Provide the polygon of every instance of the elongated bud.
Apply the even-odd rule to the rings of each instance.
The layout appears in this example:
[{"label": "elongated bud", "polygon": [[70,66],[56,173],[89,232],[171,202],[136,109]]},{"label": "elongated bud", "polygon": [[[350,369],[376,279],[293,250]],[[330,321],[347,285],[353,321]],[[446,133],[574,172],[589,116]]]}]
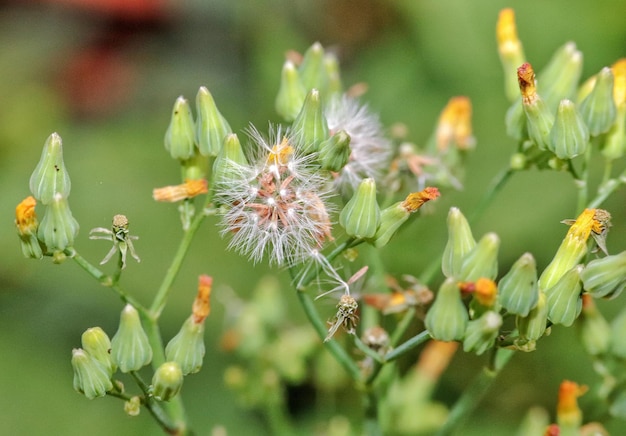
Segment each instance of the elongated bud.
[{"label": "elongated bud", "polygon": [[516,71],[518,66],[525,62],[525,56],[522,44],[517,33],[514,10],[510,8],[500,10],[496,27],[496,35],[500,60],[504,71],[505,91],[506,96],[512,103],[519,95],[519,89],[516,76]]},{"label": "elongated bud", "polygon": [[307,154],[319,151],[319,144],[329,138],[329,133],[327,121],[323,113],[320,92],[316,89],[312,89],[307,95],[301,109],[293,123],[292,128],[294,134],[292,139],[295,146],[303,153]]},{"label": "elongated bud", "polygon": [[69,207],[67,200],[58,192],[46,209],[44,217],[38,229],[38,238],[43,241],[49,251],[62,252],[65,248],[73,246],[74,241],[79,229],[79,224],[74,218]]},{"label": "elongated bud", "polygon": [[555,110],[561,100],[574,98],[575,93],[582,73],[583,55],[577,48],[575,43],[569,42],[557,50],[547,65],[538,75],[537,85],[539,93],[544,100],[551,111]]},{"label": "elongated bud", "polygon": [[539,297],[538,280],[535,258],[529,253],[525,253],[515,262],[507,274],[501,278],[498,285],[499,293],[499,303],[509,312],[524,317],[537,305]]},{"label": "elongated bud", "polygon": [[91,399],[104,396],[109,391],[113,389],[113,385],[108,372],[104,365],[99,362],[83,349],[73,349],[71,361],[74,373],[73,386],[76,391],[84,394],[86,398]]},{"label": "elongated bud", "polygon": [[53,133],[47,139],[44,145],[41,157],[30,179],[30,190],[35,198],[45,205],[51,204],[57,194],[66,199],[70,194],[71,184],[70,177],[63,160],[62,139],[57,133]]},{"label": "elongated bud", "polygon": [[275,103],[275,108],[278,114],[284,119],[289,122],[293,121],[298,114],[304,102],[307,92],[300,79],[299,73],[294,64],[288,59],[283,66],[281,76],[281,80],[279,89]]},{"label": "elongated bud", "polygon": [[204,338],[204,322],[196,323],[191,315],[183,324],[178,334],[171,339],[167,345],[165,351],[167,360],[177,362],[180,366],[183,375],[197,372],[201,369],[205,352]]},{"label": "elongated bud", "polygon": [[166,202],[177,202],[185,199],[189,199],[208,192],[208,184],[206,180],[202,179],[193,179],[195,180],[188,179],[183,184],[167,186],[165,187],[153,189],[153,198],[155,201]]},{"label": "elongated bud", "polygon": [[561,324],[565,326],[571,326],[580,313],[582,308],[580,273],[584,266],[579,264],[564,274],[554,286],[545,290],[548,308],[548,319],[554,324]]},{"label": "elongated bud", "polygon": [[183,383],[183,374],[178,363],[174,362],[165,362],[157,368],[153,376],[151,390],[152,396],[159,401],[169,401],[179,393]]},{"label": "elongated bud", "polygon": [[107,334],[99,327],[95,327],[86,330],[81,337],[81,343],[84,350],[89,353],[92,357],[103,365],[107,370],[109,377],[111,377],[117,368],[114,364],[111,358],[111,342]]},{"label": "elongated bud", "polygon": [[339,95],[343,92],[343,85],[341,79],[339,63],[336,56],[330,53],[326,53],[324,57],[324,69],[327,82],[326,91],[324,96],[328,101],[333,98]]},{"label": "elongated bud", "polygon": [[498,265],[497,258],[500,242],[499,237],[494,233],[489,233],[484,236],[472,250],[467,254],[463,260],[459,275],[459,279],[463,281],[475,281],[481,278],[488,278],[492,280],[496,279]]},{"label": "elongated bud", "polygon": [[180,95],[176,101],[173,108],[170,123],[167,129],[164,140],[165,147],[169,152],[172,158],[180,160],[185,160],[189,159],[194,155],[195,149],[195,138],[196,136],[194,123],[190,107],[188,101]]},{"label": "elongated bud", "polygon": [[610,325],[611,329],[611,337],[610,350],[613,355],[621,359],[626,360],[626,309],[622,309],[612,321]]},{"label": "elongated bud", "polygon": [[345,130],[340,130],[328,139],[322,142],[319,147],[318,160],[322,169],[331,171],[338,172],[347,164],[351,154],[350,141],[350,137]]},{"label": "elongated bud", "polygon": [[578,405],[578,397],[582,396],[587,391],[587,387],[578,385],[577,383],[566,380],[561,383],[559,390],[557,409],[557,421],[561,434],[566,435],[580,434],[582,422],[582,412]]},{"label": "elongated bud", "polygon": [[535,74],[532,67],[528,62],[518,68],[518,81],[522,97],[522,104],[524,112],[526,116],[528,133],[530,139],[542,150],[549,149],[549,143],[550,139],[549,134],[554,122],[554,116],[537,92],[535,82]]},{"label": "elongated bud", "polygon": [[111,341],[111,356],[113,361],[123,373],[127,373],[131,371],[136,371],[149,364],[152,359],[152,350],[147,336],[142,327],[137,310],[132,305],[127,304],[121,313],[120,321],[118,329]]},{"label": "elongated bud", "polygon": [[205,86],[199,88],[196,98],[197,117],[196,126],[196,140],[200,154],[204,156],[217,156],[221,148],[225,138],[232,130],[228,122],[219,111],[211,94]]},{"label": "elongated bud", "polygon": [[374,179],[368,178],[361,182],[356,192],[340,213],[339,221],[346,231],[349,236],[355,236],[361,238],[371,238],[375,235],[380,223],[380,211],[376,199],[376,185]]},{"label": "elongated bud", "polygon": [[442,284],[437,293],[434,303],[428,311],[425,320],[425,324],[431,336],[435,339],[443,341],[447,341],[462,340],[469,320],[469,316],[466,308],[461,299],[461,293],[456,281],[452,278],[448,278]]},{"label": "elongated bud", "polygon": [[465,336],[463,340],[463,348],[465,352],[473,352],[480,355],[489,349],[494,346],[494,342],[497,336],[503,321],[501,315],[494,311],[486,311],[480,318],[469,321],[465,332]]},{"label": "elongated bud", "polygon": [[41,259],[43,255],[42,249],[39,241],[37,237],[37,233],[39,225],[35,211],[36,201],[34,197],[30,196],[19,203],[16,209],[16,217],[15,222],[17,231],[20,241],[23,255],[27,258]]},{"label": "elongated bud", "polygon": [[581,274],[584,290],[595,298],[617,298],[626,287],[626,250],[616,255],[610,255],[603,258],[593,260],[588,263]]},{"label": "elongated bud", "polygon": [[604,355],[609,349],[611,337],[611,327],[596,306],[592,297],[585,293],[582,297],[583,303],[580,321],[580,335],[581,341],[586,352],[593,356]]},{"label": "elongated bud", "polygon": [[536,306],[531,310],[527,316],[516,316],[516,326],[519,333],[519,337],[515,342],[516,347],[521,351],[534,351],[536,346],[536,341],[543,336],[546,330],[548,310],[547,299],[544,293],[540,292],[538,301]]},{"label": "elongated bud", "polygon": [[549,144],[550,151],[554,152],[560,159],[571,159],[585,152],[587,148],[589,140],[589,130],[576,109],[574,103],[565,99],[560,102],[554,124],[550,133],[551,140]]},{"label": "elongated bud", "polygon": [[301,81],[304,87],[307,92],[314,88],[320,89],[324,89],[326,85],[324,61],[325,56],[323,47],[319,42],[315,42],[305,51],[299,70]]},{"label": "elongated bud", "polygon": [[386,245],[403,223],[407,221],[411,214],[416,212],[425,202],[438,198],[440,194],[437,188],[432,187],[428,187],[421,191],[409,194],[405,200],[388,207],[381,212],[380,224],[373,238],[373,245],[378,248]]},{"label": "elongated bud", "polygon": [[442,268],[443,274],[447,277],[459,276],[464,257],[477,245],[467,220],[458,208],[452,207],[449,212],[447,219],[448,237],[447,243],[442,256]]},{"label": "elongated bud", "polygon": [[614,80],[612,70],[606,66],[598,74],[593,89],[580,104],[580,112],[583,119],[587,125],[592,136],[597,136],[608,131],[614,123],[617,115],[617,111],[613,95]]},{"label": "elongated bud", "polygon": [[465,96],[458,96],[450,99],[440,115],[435,134],[436,145],[439,152],[444,152],[450,149],[467,150],[472,149],[475,145],[476,141],[472,133],[472,126],[471,122],[472,114],[472,107],[470,99]]},{"label": "elongated bud", "polygon": [[243,166],[248,165],[248,163],[237,135],[233,133],[226,136],[223,146],[213,165],[213,181],[212,185],[219,184],[227,184],[235,179],[238,173],[236,169],[239,166]]}]

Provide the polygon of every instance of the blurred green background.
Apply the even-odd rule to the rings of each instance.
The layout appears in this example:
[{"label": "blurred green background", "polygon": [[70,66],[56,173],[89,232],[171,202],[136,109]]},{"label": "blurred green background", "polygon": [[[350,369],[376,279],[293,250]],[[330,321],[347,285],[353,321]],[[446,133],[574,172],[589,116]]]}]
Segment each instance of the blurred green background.
[{"label": "blurred green background", "polygon": [[[130,264],[121,283],[147,303],[157,287],[181,236],[176,208],[151,200],[152,188],[178,183],[179,169],[163,150],[163,138],[173,102],[180,94],[193,99],[200,85],[207,86],[237,133],[252,123],[263,128],[269,120],[279,121],[272,107],[286,50],[304,51],[315,40],[339,53],[345,85],[365,81],[370,87],[364,98],[388,126],[400,121],[409,127],[409,139],[420,145],[429,137],[441,109],[452,95],[467,95],[472,99],[478,148],[470,157],[463,192],[445,192],[434,213],[418,220],[382,253],[391,273],[417,275],[445,245],[445,216],[452,205],[470,214],[493,176],[505,166],[516,143],[505,136],[503,120],[507,106],[494,34],[498,10],[509,5],[515,7],[519,32],[529,61],[540,69],[560,45],[573,39],[584,54],[584,79],[626,54],[625,1],[531,0],[514,4],[496,0],[470,1],[281,0],[139,1],[44,0],[3,2],[0,8],[0,195],[2,259],[0,263],[0,415],[2,433],[15,435],[160,434],[147,412],[134,419],[123,414],[121,401],[109,398],[89,401],[72,390],[71,349],[80,346],[80,334],[96,324],[114,334],[122,304],[111,291],[99,286],[70,261],[60,266],[22,259],[13,223],[15,205],[28,194],[28,180],[48,135],[56,130],[63,138],[66,164],[72,177],[71,207],[82,228],[75,247],[96,264],[109,250],[105,243],[87,240],[89,228],[107,226],[115,213],[128,215],[142,264]],[[170,338],[188,315],[199,273],[214,275],[213,311],[207,322],[207,354],[202,372],[186,379],[183,391],[192,425],[201,436],[220,424],[232,434],[269,434],[259,416],[243,409],[223,383],[223,371],[235,358],[219,350],[219,339],[225,329],[224,308],[218,295],[228,287],[244,298],[267,270],[264,266],[253,267],[235,253],[227,252],[211,220],[204,225],[192,247],[163,318],[163,338]],[[552,336],[540,341],[538,352],[516,356],[463,431],[463,435],[500,434],[514,427],[529,406],[539,404],[553,412],[558,386],[563,378],[591,384],[597,381],[589,359],[582,353],[573,329],[555,329]],[[526,250],[534,253],[540,268],[547,265],[566,229],[559,220],[575,217],[575,190],[567,174],[531,171],[514,177],[473,230],[476,237],[495,230],[502,239],[501,272]],[[438,391],[439,400],[452,403],[484,361],[478,357],[456,356]],[[607,244],[612,253],[626,249],[626,196],[622,189],[605,206],[613,215],[614,226]],[[292,319],[305,320],[293,294],[286,285],[284,298],[292,308]],[[358,417],[354,402],[336,402],[336,414]],[[623,304],[625,296],[600,306],[611,317]],[[626,431],[626,424],[609,421],[613,435]]]}]

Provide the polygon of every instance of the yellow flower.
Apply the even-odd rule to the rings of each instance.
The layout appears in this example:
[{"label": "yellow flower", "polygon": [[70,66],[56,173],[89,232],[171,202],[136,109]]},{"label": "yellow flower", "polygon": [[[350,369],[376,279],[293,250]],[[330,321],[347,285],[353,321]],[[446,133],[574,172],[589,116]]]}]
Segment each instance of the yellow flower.
[{"label": "yellow flower", "polygon": [[202,323],[210,313],[210,296],[212,288],[212,284],[213,280],[211,276],[205,275],[199,275],[198,292],[192,307],[192,311],[195,323],[198,324]]},{"label": "yellow flower", "polygon": [[557,422],[563,431],[563,427],[572,428],[579,428],[582,421],[582,413],[578,405],[577,399],[587,391],[587,386],[581,385],[571,381],[566,380],[561,383],[559,390],[557,409]]},{"label": "yellow flower", "polygon": [[35,211],[36,201],[33,196],[29,196],[19,203],[16,209],[16,218],[15,222],[20,236],[24,236],[36,234],[38,223]]},{"label": "yellow flower", "polygon": [[453,145],[462,150],[471,149],[475,144],[475,139],[472,134],[472,126],[471,124],[472,110],[471,102],[468,97],[461,96],[451,98],[446,106],[441,113],[439,119],[435,135],[438,150],[444,151]]},{"label": "yellow flower", "polygon": [[176,202],[203,194],[208,193],[208,185],[207,181],[203,179],[195,180],[191,180],[187,179],[184,184],[177,185],[173,185],[160,188],[155,188],[153,191],[153,196],[154,200],[164,202]]}]

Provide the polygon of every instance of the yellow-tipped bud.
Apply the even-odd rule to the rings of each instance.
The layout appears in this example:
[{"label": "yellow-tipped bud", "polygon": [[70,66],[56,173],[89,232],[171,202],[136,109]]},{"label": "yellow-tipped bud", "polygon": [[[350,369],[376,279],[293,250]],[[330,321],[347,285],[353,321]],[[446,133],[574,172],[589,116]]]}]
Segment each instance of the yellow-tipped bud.
[{"label": "yellow-tipped bud", "polygon": [[528,62],[518,68],[518,81],[522,97],[522,105],[526,117],[528,133],[529,138],[542,150],[549,149],[549,145],[550,139],[549,135],[554,122],[554,116],[547,106],[543,99],[537,93],[535,81],[535,74],[533,68]]},{"label": "yellow-tipped bud", "polygon": [[578,397],[582,396],[587,391],[587,387],[579,385],[577,383],[565,380],[561,384],[559,390],[557,409],[557,421],[561,434],[565,435],[572,434],[579,434],[582,423],[582,412],[578,405]]},{"label": "yellow-tipped bud", "polygon": [[36,201],[34,197],[30,196],[19,203],[16,209],[16,218],[15,222],[18,235],[20,239],[23,255],[27,258],[41,259],[43,255],[42,249],[39,241],[37,237],[38,226],[39,226],[35,211]]},{"label": "yellow-tipped bud", "polygon": [[496,26],[496,35],[499,54],[504,73],[505,85],[505,92],[506,96],[510,101],[514,101],[519,95],[519,90],[516,77],[516,70],[518,66],[525,62],[525,56],[522,44],[518,36],[517,31],[514,12],[512,8],[501,9]]}]

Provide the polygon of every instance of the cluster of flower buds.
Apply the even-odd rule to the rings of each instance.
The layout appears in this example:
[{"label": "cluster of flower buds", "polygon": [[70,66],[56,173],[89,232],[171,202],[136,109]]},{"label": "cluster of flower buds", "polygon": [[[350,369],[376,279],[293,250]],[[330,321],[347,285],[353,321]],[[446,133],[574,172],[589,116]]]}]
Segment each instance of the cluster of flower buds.
[{"label": "cluster of flower buds", "polygon": [[[40,160],[30,178],[30,189],[33,196],[25,199],[16,208],[16,224],[22,247],[23,254],[27,257],[40,259],[45,254],[52,254],[54,262],[62,262],[65,257],[64,250],[73,246],[76,237],[79,229],[79,224],[73,216],[69,207],[68,199],[71,186],[70,177],[63,160],[62,143],[61,138],[57,133],[53,133],[46,140]],[[35,211],[37,200],[46,207],[44,218],[38,223]]]}]

